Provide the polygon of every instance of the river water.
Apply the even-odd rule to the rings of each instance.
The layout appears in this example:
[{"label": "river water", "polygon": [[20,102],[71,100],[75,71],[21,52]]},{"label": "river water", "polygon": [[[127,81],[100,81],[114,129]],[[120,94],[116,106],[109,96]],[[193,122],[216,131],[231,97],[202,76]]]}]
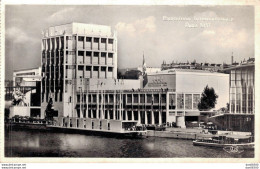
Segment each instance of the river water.
[{"label": "river water", "polygon": [[9,131],[5,130],[5,156],[8,157],[119,157],[126,158],[130,157],[134,158],[157,157],[157,158],[164,157],[172,157],[183,158],[187,157],[218,158],[254,158],[254,151],[250,150],[244,151],[240,153],[229,153],[220,148],[219,149],[199,146],[193,146],[192,141],[190,140],[173,139],[167,138],[150,137],[142,139],[111,138],[105,137],[80,134],[55,133],[53,132],[44,132],[29,130],[15,130]]}]

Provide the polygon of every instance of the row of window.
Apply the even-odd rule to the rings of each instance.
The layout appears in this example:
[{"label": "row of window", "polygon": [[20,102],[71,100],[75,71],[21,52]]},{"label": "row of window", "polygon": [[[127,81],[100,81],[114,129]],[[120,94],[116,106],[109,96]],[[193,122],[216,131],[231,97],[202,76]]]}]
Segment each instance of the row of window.
[{"label": "row of window", "polygon": [[[197,109],[199,101],[200,101],[200,94],[177,94],[177,101],[176,98],[176,94],[169,94],[169,108],[170,110],[179,109]],[[142,94],[124,94],[122,100],[126,100],[126,102],[122,101],[127,104],[138,103],[143,103],[158,104],[161,100],[161,103],[166,103],[166,95],[162,93],[161,97],[157,94],[146,94],[148,95]],[[99,94],[99,99],[101,103],[102,99],[104,103],[113,103],[114,101],[114,96],[113,94],[103,95]],[[92,94],[88,96],[88,102],[91,103],[96,103],[97,101],[97,96]],[[77,95],[77,102],[86,102],[86,95]],[[115,99],[119,101],[119,97],[118,95]],[[185,100],[184,102],[184,98],[185,96]]]},{"label": "row of window", "polygon": [[[64,45],[64,38],[62,37],[58,37],[56,38],[43,39],[42,42],[42,49],[45,50],[63,49]],[[105,43],[103,44],[109,43],[107,44],[112,44],[114,43],[114,39],[108,38],[109,39],[105,38],[87,37],[79,36],[78,39],[78,43],[83,42],[85,38],[85,42],[90,43],[91,43],[93,39],[94,44],[95,43],[99,43],[100,40],[100,43]],[[74,47],[75,46],[76,40],[76,36],[66,36],[66,42],[65,40],[66,45],[66,49],[71,43]]]},{"label": "row of window", "polygon": [[174,94],[169,94],[169,109],[185,109],[183,108],[188,109],[198,109],[198,104],[200,100],[200,94],[176,94],[178,95]]}]

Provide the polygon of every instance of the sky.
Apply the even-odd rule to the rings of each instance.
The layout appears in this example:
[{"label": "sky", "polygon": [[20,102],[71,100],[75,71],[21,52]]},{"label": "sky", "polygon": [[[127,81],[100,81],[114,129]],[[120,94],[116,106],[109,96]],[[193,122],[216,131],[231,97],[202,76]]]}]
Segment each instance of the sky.
[{"label": "sky", "polygon": [[175,62],[184,62],[196,60],[197,62],[220,63],[230,63],[232,52],[235,61],[239,62],[250,57],[254,57],[254,7],[250,6],[146,6],[109,6],[102,5],[98,6],[82,5],[75,6],[47,5],[7,5],[5,10],[5,69],[6,79],[12,79],[13,70],[40,67],[42,30],[52,26],[74,22],[98,24],[111,26],[113,30],[117,30],[118,46],[118,68],[131,68],[141,66],[144,52],[147,66],[156,67],[160,67],[163,60],[168,63]]}]

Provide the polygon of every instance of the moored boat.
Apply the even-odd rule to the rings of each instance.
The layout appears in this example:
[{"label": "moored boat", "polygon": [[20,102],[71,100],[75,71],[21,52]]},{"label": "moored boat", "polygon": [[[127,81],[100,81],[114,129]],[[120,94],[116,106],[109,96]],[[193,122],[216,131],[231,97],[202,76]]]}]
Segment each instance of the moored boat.
[{"label": "moored boat", "polygon": [[100,119],[92,118],[85,118],[65,117],[58,117],[53,119],[53,124],[49,125],[47,125],[47,128],[52,130],[54,131],[58,131],[76,133],[88,133],[107,136],[114,136],[131,137],[135,137],[142,138],[147,136],[147,131],[145,127],[140,125],[139,125],[137,121],[117,120]]},{"label": "moored boat", "polygon": [[254,141],[252,136],[233,135],[213,135],[212,137],[208,138],[194,140],[193,143],[194,146],[203,146],[219,148],[223,148],[238,147],[245,149],[254,149]]}]

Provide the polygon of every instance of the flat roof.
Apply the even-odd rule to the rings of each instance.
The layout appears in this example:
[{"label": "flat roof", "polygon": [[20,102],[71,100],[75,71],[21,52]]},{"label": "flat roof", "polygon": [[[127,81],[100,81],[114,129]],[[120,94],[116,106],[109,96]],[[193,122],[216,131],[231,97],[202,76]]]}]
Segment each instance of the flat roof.
[{"label": "flat roof", "polygon": [[25,68],[21,69],[17,70],[19,69],[13,70],[13,72],[25,71],[28,70],[32,70],[39,69],[41,67],[37,67],[35,68]]},{"label": "flat roof", "polygon": [[50,26],[44,29],[47,29],[53,27],[63,26],[68,25],[78,24],[91,25],[99,26],[112,27],[108,25],[97,24],[89,23],[75,22],[68,22],[70,23],[66,23],[57,25]]},{"label": "flat roof", "polygon": [[216,74],[220,75],[222,74],[226,74],[224,73],[218,72],[206,70],[192,69],[180,69],[172,68],[174,69],[161,70],[163,71],[150,73],[147,75],[156,75],[165,74],[169,74],[184,73],[184,72],[187,73],[201,73]]},{"label": "flat roof", "polygon": [[225,71],[237,69],[249,67],[251,67],[255,66],[255,63],[248,63],[250,64],[241,65],[228,68],[227,68],[222,71]]}]

